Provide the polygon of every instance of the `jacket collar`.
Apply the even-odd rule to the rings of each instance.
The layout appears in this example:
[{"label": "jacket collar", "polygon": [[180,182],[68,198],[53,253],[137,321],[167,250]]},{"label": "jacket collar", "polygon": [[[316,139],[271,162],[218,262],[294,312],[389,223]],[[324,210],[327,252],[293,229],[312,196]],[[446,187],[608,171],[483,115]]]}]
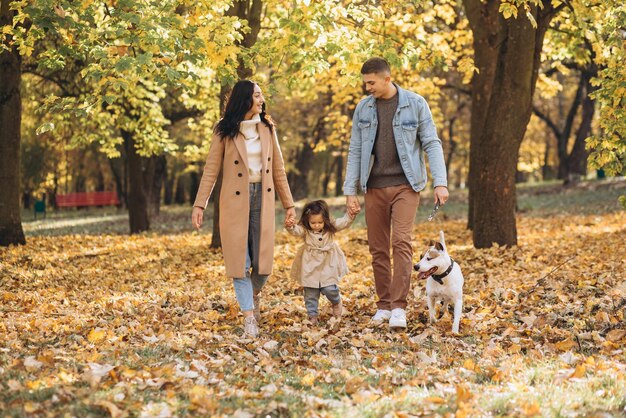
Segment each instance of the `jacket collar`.
[{"label": "jacket collar", "polygon": [[[400,87],[397,83],[393,83],[397,90],[398,98],[398,108],[401,108],[409,106],[408,97],[408,92]],[[374,107],[376,103],[376,98],[372,95],[370,95],[366,98],[369,100],[366,104],[370,107]]]}]

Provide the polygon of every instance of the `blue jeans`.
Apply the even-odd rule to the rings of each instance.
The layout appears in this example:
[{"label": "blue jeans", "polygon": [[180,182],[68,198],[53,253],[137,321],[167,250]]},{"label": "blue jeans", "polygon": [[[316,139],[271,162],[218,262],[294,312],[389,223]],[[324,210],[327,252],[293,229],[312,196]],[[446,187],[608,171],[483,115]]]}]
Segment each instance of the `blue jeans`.
[{"label": "blue jeans", "polygon": [[335,305],[339,303],[341,299],[338,286],[336,284],[320,288],[304,287],[304,298],[308,316],[318,316],[318,305],[320,294],[325,295],[331,303],[331,304]]},{"label": "blue jeans", "polygon": [[245,312],[253,310],[253,294],[259,293],[262,288],[266,283],[268,276],[258,274],[259,254],[261,213],[262,193],[261,183],[249,183],[249,197],[250,211],[248,229],[248,238],[246,254],[246,262],[245,267],[246,277],[233,279],[234,287],[236,295],[241,311]]}]

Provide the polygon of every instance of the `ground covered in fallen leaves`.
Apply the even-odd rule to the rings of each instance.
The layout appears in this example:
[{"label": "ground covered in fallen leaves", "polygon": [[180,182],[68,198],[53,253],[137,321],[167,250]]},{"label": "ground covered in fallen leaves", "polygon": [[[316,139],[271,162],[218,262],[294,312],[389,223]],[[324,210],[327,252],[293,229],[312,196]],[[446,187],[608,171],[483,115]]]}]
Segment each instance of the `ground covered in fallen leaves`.
[{"label": "ground covered in fallen leaves", "polygon": [[313,328],[307,325],[303,299],[288,278],[290,264],[300,241],[284,233],[278,233],[274,272],[262,294],[262,336],[257,340],[243,339],[242,323],[230,281],[224,277],[220,252],[208,250],[209,235],[189,232],[169,234],[30,237],[27,246],[0,249],[0,409],[2,416],[262,416],[563,416],[623,416],[626,412],[626,287],[625,280],[626,228],[623,211],[599,215],[557,215],[546,218],[518,217],[519,247],[478,250],[471,247],[471,235],[462,220],[440,220],[415,227],[414,250],[418,253],[444,229],[449,250],[465,274],[465,302],[460,336],[451,335],[451,313],[434,325],[428,325],[423,282],[413,281],[408,311],[409,330],[397,333],[368,323],[375,310],[375,297],[365,229],[358,227],[337,235],[352,271],[341,284],[346,314],[339,324],[330,319],[328,301],[321,302],[322,324]]}]

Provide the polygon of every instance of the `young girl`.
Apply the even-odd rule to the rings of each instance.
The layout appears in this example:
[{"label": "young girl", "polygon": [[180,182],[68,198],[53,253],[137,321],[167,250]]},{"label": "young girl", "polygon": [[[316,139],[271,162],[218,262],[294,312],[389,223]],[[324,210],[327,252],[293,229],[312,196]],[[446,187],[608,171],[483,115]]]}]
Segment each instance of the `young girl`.
[{"label": "young girl", "polygon": [[334,234],[338,231],[349,227],[354,219],[347,214],[336,220],[331,220],[327,203],[323,199],[306,203],[300,220],[297,226],[293,220],[285,222],[286,228],[291,234],[304,237],[304,245],[299,248],[292,266],[291,278],[297,280],[304,288],[304,298],[309,320],[314,326],[318,321],[318,305],[320,293],[325,295],[331,303],[333,316],[340,317],[342,313],[342,304],[338,286],[339,281],[348,271],[346,260],[343,252],[334,241]]}]

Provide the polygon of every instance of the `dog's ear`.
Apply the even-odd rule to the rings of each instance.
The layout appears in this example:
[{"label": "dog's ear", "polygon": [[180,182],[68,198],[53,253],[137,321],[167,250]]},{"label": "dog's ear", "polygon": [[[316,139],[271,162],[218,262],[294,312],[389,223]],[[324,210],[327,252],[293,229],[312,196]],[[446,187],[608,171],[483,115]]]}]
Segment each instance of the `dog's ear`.
[{"label": "dog's ear", "polygon": [[438,242],[435,243],[435,248],[440,251],[444,251],[444,247],[442,243]]},{"label": "dog's ear", "polygon": [[432,249],[427,252],[427,254],[429,259],[433,259],[438,257],[441,255],[439,251]]}]

